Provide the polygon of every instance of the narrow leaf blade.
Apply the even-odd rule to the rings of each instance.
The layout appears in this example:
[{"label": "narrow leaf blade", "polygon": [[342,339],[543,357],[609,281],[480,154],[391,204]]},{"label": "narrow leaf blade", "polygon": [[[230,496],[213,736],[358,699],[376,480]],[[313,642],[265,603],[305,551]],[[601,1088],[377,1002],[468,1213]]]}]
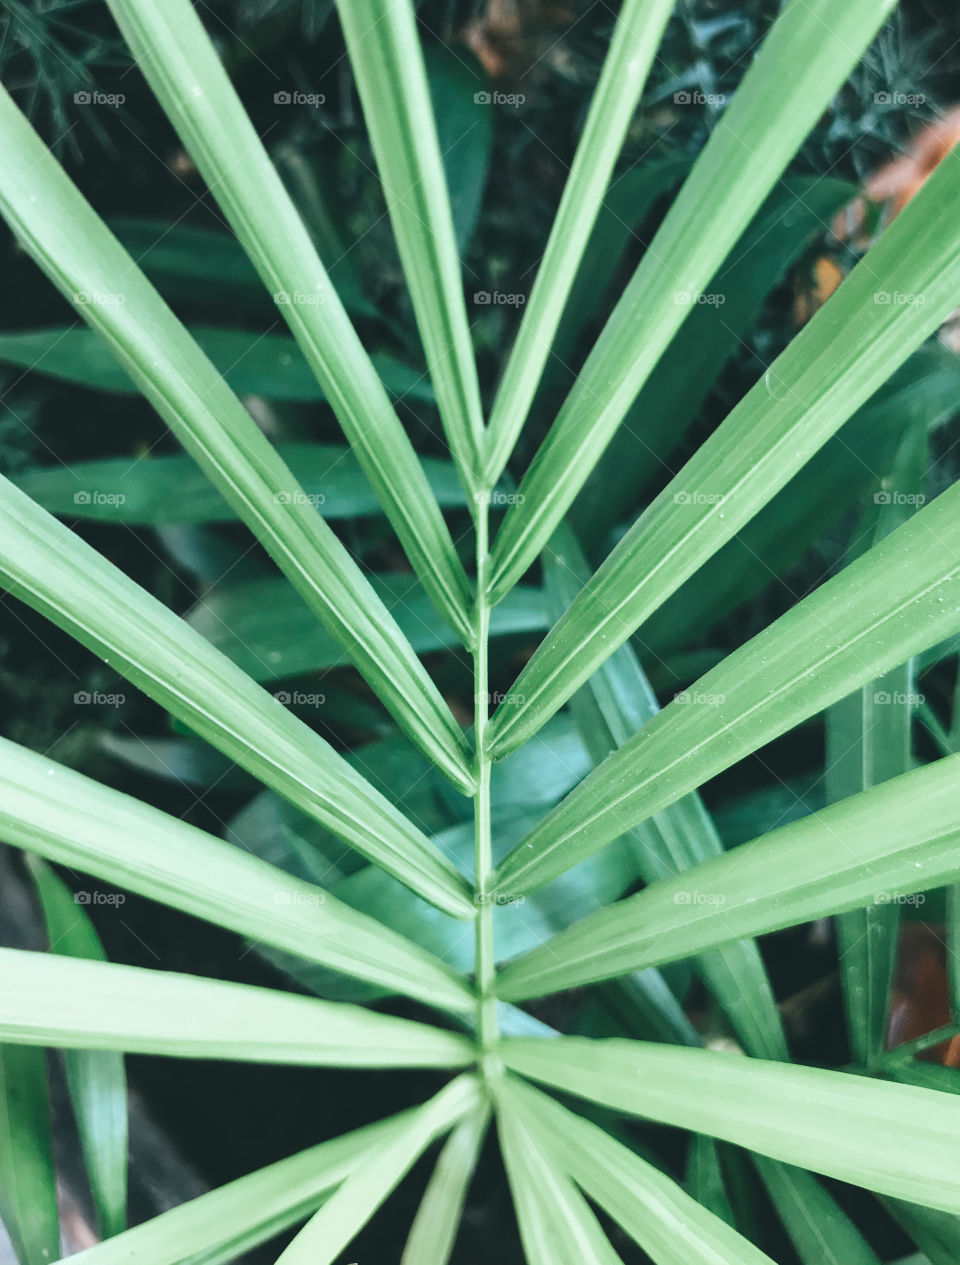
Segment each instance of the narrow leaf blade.
[{"label": "narrow leaf blade", "polygon": [[520,844],[502,865],[497,884],[502,891],[523,892],[535,888],[791,727],[958,629],[960,614],[960,486],[950,488],[899,529],[731,655],[656,716],[591,775]]},{"label": "narrow leaf blade", "polygon": [[426,1148],[439,1136],[480,1105],[481,1088],[471,1076],[460,1076],[432,1099],[409,1115],[403,1129],[390,1139],[360,1165],[278,1258],[277,1265],[330,1265],[380,1206]]},{"label": "narrow leaf blade", "polygon": [[560,1037],[552,1041],[508,1040],[501,1045],[505,1064],[514,1071],[614,1109],[713,1135],[782,1161],[899,1198],[951,1212],[960,1210],[960,1176],[950,1161],[960,1120],[960,1101],[946,1095],[837,1072],[750,1059],[739,1055],[618,1040],[600,1041]]},{"label": "narrow leaf blade", "polygon": [[[128,1128],[127,1123],[127,1085],[122,1053],[110,1051],[67,1050],[64,1057],[68,1085],[102,1238],[109,1238],[123,1231],[126,1225]],[[51,953],[94,961],[106,961],[106,955],[95,930],[83,908],[63,882],[37,856],[29,856],[29,864],[41,901]]]},{"label": "narrow leaf blade", "polygon": [[[786,1042],[773,994],[757,945],[743,939],[704,953],[697,962],[700,971],[747,1051],[758,1057],[787,1059]],[[596,765],[660,710],[632,646],[621,645],[571,700],[571,710]],[[668,875],[675,875],[724,851],[720,837],[698,794],[693,793],[637,826],[627,837],[640,875],[648,885]],[[572,531],[564,524],[553,536],[544,558],[545,592],[552,599],[554,612],[559,613],[588,573],[588,564]]]},{"label": "narrow leaf blade", "polygon": [[873,903],[895,902],[902,895],[944,884],[960,874],[957,844],[960,834],[960,755],[946,758],[851,797],[651,887],[590,916],[509,967],[499,978],[498,996],[514,1002],[683,957],[704,948]]},{"label": "narrow leaf blade", "polygon": [[192,730],[417,891],[424,898],[463,918],[475,915],[462,879],[452,864],[431,848],[426,838],[321,739],[189,627],[9,483],[0,478],[0,573],[11,592],[42,612],[125,675]]},{"label": "narrow leaf blade", "polygon": [[107,341],[145,396],[237,511],[320,620],[336,636],[401,726],[464,792],[473,791],[465,737],[440,694],[349,553],[322,518],[247,411],[39,139],[5,91],[0,92],[0,132],[7,159],[0,173],[0,207],[19,241],[78,311]]},{"label": "narrow leaf blade", "polygon": [[695,1201],[665,1175],[598,1127],[522,1082],[509,1078],[501,1091],[505,1102],[521,1117],[544,1147],[548,1147],[587,1195],[602,1207],[660,1265],[771,1265],[770,1259],[719,1218]]},{"label": "narrow leaf blade", "polygon": [[428,953],[364,915],[348,908],[321,888],[292,877],[240,849],[164,813],[6,741],[0,739],[0,837],[46,859],[95,876],[280,949],[439,1006],[461,1011],[472,1006],[472,990],[448,968]]},{"label": "narrow leaf blade", "polygon": [[[495,543],[490,590],[500,596],[523,574],[557,526],[668,343],[778,178],[893,6],[894,0],[854,0],[840,9],[829,0],[792,0],[782,11],[714,131],[593,350],[520,487],[524,499],[511,507]],[[797,72],[785,81],[782,68],[787,63]]]},{"label": "narrow leaf blade", "polygon": [[490,454],[487,478],[496,479],[509,459],[553,347],[563,313],[625,137],[645,85],[647,75],[673,4],[668,0],[628,0],[622,5],[543,257],[491,413],[488,444]]},{"label": "narrow leaf blade", "polygon": [[20,1265],[47,1265],[59,1256],[60,1236],[53,1161],[46,1059],[44,1050],[5,1044],[0,1037],[0,1216],[13,1244]]},{"label": "narrow leaf blade", "polygon": [[321,1066],[388,1067],[459,1067],[473,1060],[472,1044],[459,1036],[422,1024],[343,1004],[327,1002],[263,988],[175,973],[4,948],[0,953],[0,1038],[9,1043],[80,1049],[118,1050],[182,1057],[217,1058]]},{"label": "narrow leaf blade", "polygon": [[614,1250],[585,1199],[569,1177],[552,1162],[548,1151],[511,1108],[508,1099],[497,1115],[499,1137],[527,1262],[531,1265],[622,1265],[621,1259]]},{"label": "narrow leaf blade", "polygon": [[405,1112],[320,1144],[244,1176],[163,1213],[107,1241],[83,1251],[70,1258],[76,1265],[128,1265],[132,1261],[149,1261],[151,1265],[177,1265],[198,1257],[206,1265],[225,1265],[314,1212],[328,1194],[344,1181],[371,1152],[386,1143],[405,1127],[411,1113]]},{"label": "narrow leaf blade", "polygon": [[[523,698],[523,705],[508,701],[491,723],[497,758],[530,735],[637,628],[776,493],[907,358],[953,309],[960,284],[960,235],[944,229],[944,213],[960,196],[960,156],[950,156],[857,268],[623,537],[521,673],[509,698]],[[898,302],[904,292],[916,301]]]},{"label": "narrow leaf blade", "polygon": [[464,299],[451,210],[413,6],[403,0],[338,0],[337,6],[406,279],[449,446],[466,487],[474,487],[482,466],[484,432],[479,387]]},{"label": "narrow leaf blade", "polygon": [[298,342],[372,484],[414,568],[442,612],[465,640],[469,638],[467,581],[449,533],[411,443],[334,289],[303,223],[242,106],[199,19],[189,0],[142,3],[137,0],[113,0],[110,7],[141,68]]},{"label": "narrow leaf blade", "polygon": [[478,1110],[466,1116],[450,1135],[439,1156],[408,1236],[400,1265],[448,1265],[458,1232],[469,1185],[477,1163],[489,1120],[489,1108],[484,1103]]}]

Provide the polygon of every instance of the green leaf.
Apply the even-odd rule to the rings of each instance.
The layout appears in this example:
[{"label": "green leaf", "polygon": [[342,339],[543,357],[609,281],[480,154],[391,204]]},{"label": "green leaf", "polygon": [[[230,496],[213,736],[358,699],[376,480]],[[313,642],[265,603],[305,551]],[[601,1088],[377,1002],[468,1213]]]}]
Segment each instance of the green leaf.
[{"label": "green leaf", "polygon": [[199,1258],[206,1265],[226,1265],[314,1212],[327,1195],[348,1177],[364,1159],[403,1130],[413,1113],[408,1111],[322,1143],[238,1179],[173,1208],[107,1241],[72,1256],[73,1265],[128,1265],[132,1262],[148,1262],[152,1265],[176,1265]]},{"label": "green leaf", "polygon": [[559,389],[570,372],[569,365],[576,360],[580,342],[586,330],[598,321],[598,313],[612,304],[608,295],[617,289],[617,279],[627,265],[623,261],[628,248],[643,236],[644,227],[653,210],[688,175],[692,160],[685,155],[668,153],[662,158],[646,161],[617,174],[605,193],[553,342],[552,354],[545,367],[540,391]]},{"label": "green leaf", "polygon": [[680,587],[644,624],[643,641],[653,655],[703,637],[711,627],[777,582],[791,592],[790,568],[868,491],[877,492],[881,474],[892,466],[898,444],[909,428],[919,425],[935,426],[954,414],[960,386],[960,357],[936,343],[928,343],[915,352],[901,369],[829,439],[796,475],[711,560]]},{"label": "green leaf", "polygon": [[457,249],[463,255],[470,243],[480,212],[489,169],[493,137],[492,110],[477,110],[475,93],[487,83],[479,65],[460,45],[455,53],[442,44],[431,42],[423,46],[423,51],[433,112],[450,201]]},{"label": "green leaf", "polygon": [[960,1093],[960,1070],[934,1063],[912,1058],[901,1062],[896,1059],[896,1050],[884,1061],[883,1073],[900,1082],[945,1093]]},{"label": "green leaf", "polygon": [[[915,664],[910,659],[827,710],[826,790],[829,801],[836,801],[908,771],[913,765],[911,739],[913,706],[917,701]],[[885,1047],[887,1018],[897,947],[900,907],[894,902],[874,904],[842,914],[837,921],[838,951],[853,1058],[866,1068],[871,1068]],[[898,497],[914,497],[914,504],[922,504],[924,475],[929,461],[926,425],[912,426],[889,476]],[[909,515],[887,492],[889,500],[859,525],[856,540],[882,539]]]},{"label": "green leaf", "polygon": [[626,0],[622,5],[543,257],[493,407],[489,428],[488,478],[496,480],[509,459],[527,415],[554,344],[562,316],[624,140],[642,94],[663,30],[672,10],[672,0]]},{"label": "green leaf", "polygon": [[[441,695],[365,580],[351,554],[328,527],[249,414],[84,199],[5,92],[0,95],[0,135],[8,158],[0,175],[0,206],[19,241],[85,318],[108,342],[143,392],[208,476],[216,483],[317,616],[335,634],[398,722],[464,792],[473,790],[465,739]],[[460,609],[460,627],[466,629],[464,610],[450,597],[443,610]]]},{"label": "green leaf", "polygon": [[222,791],[250,794],[257,787],[252,778],[224,755],[204,742],[194,738],[173,738],[126,735],[102,731],[97,742],[99,749],[111,757],[148,776],[206,790],[217,788]]},{"label": "green leaf", "polygon": [[357,1007],[307,998],[270,989],[182,974],[11,949],[0,949],[0,963],[6,983],[0,996],[0,1036],[4,1042],[75,1049],[116,1050],[181,1057],[215,1058],[313,1066],[390,1067],[459,1067],[473,1061],[472,1043],[451,1032]]},{"label": "green leaf", "polygon": [[[767,975],[756,944],[740,941],[706,952],[698,961],[699,970],[748,1052],[757,1057],[788,1058],[782,1026]],[[657,701],[631,646],[621,646],[571,700],[571,709],[595,765],[599,765],[610,753],[659,712]],[[637,871],[646,884],[677,874],[723,851],[722,841],[698,794],[693,792],[627,833],[624,841],[635,860]],[[563,610],[589,570],[574,533],[563,524],[552,538],[544,559],[545,589],[556,614]]]},{"label": "green leaf", "polygon": [[[725,363],[741,346],[767,297],[815,233],[821,233],[834,214],[858,195],[855,185],[819,175],[815,177],[785,177],[769,196],[711,283],[711,290],[723,303],[697,303],[664,353],[571,508],[570,516],[584,542],[592,549],[621,518],[633,518],[642,491],[665,469],[700,411]],[[704,603],[697,607],[698,620],[715,610]],[[858,464],[853,472],[861,477],[868,472]]]},{"label": "green leaf", "polygon": [[274,867],[175,818],[6,741],[0,739],[0,837],[24,849],[282,949],[439,1006],[460,1010],[472,1006],[472,992],[451,970],[414,945],[350,909],[321,888],[289,876]]},{"label": "green leaf", "polygon": [[568,1176],[553,1163],[548,1149],[525,1127],[525,1123],[513,1109],[508,1097],[497,1115],[498,1133],[525,1255],[528,1265],[622,1265],[621,1258],[614,1250],[586,1200]]},{"label": "green leaf", "polygon": [[[660,1265],[772,1265],[769,1258],[687,1194],[661,1172],[597,1126],[523,1083],[508,1077],[499,1093],[511,1112],[515,1112],[593,1201],[600,1206]],[[586,1045],[603,1047],[604,1042],[582,1042]]]},{"label": "green leaf", "polygon": [[198,734],[306,812],[444,909],[459,916],[474,916],[456,868],[427,844],[427,839],[322,740],[184,623],[6,481],[0,479],[0,572],[12,592],[54,620]]},{"label": "green leaf", "polygon": [[960,875],[957,841],[960,837],[960,756],[953,756],[905,774],[712,859],[588,917],[511,966],[499,978],[498,997],[514,1001],[607,978],[695,953],[703,948],[877,902],[894,902],[917,891],[935,887]]},{"label": "green leaf", "polygon": [[[86,1170],[94,1200],[101,1236],[108,1239],[124,1230],[126,1223],[127,1187],[127,1085],[122,1054],[111,1051],[66,1050],[64,1060],[68,1086],[77,1123]],[[51,953],[95,961],[107,960],[101,943],[82,905],[55,873],[36,856],[27,857],[41,901]]]},{"label": "green leaf", "polygon": [[19,1265],[46,1265],[59,1258],[60,1240],[53,1160],[45,1051],[0,1042],[0,1218],[13,1244]]},{"label": "green leaf", "polygon": [[[784,8],[717,125],[586,362],[519,489],[524,498],[510,507],[495,544],[490,581],[491,594],[501,596],[527,569],[564,515],[661,355],[807,135],[893,6],[893,0],[852,0],[840,9],[829,0],[792,0]],[[910,262],[908,290],[916,293],[924,276]],[[938,295],[955,295],[957,283],[951,278]],[[931,310],[927,333],[939,322]],[[786,79],[782,70],[786,63],[796,71]]]},{"label": "green leaf", "polygon": [[880,1265],[879,1259],[852,1222],[815,1178],[803,1170],[754,1154],[753,1161],[801,1260],[804,1265]]},{"label": "green leaf", "polygon": [[650,721],[570,795],[515,850],[500,869],[499,890],[522,892],[534,889],[791,727],[956,630],[960,621],[960,485],[953,486],[887,538],[727,658]]},{"label": "green leaf", "polygon": [[693,1134],[690,1139],[687,1152],[684,1184],[688,1194],[704,1207],[731,1227],[736,1228],[736,1221],[725,1186],[716,1140],[703,1134]]},{"label": "green leaf", "polygon": [[[122,457],[51,467],[28,468],[13,475],[13,482],[48,511],[65,517],[140,525],[225,523],[237,521],[237,513],[190,458],[176,455],[142,458]],[[277,450],[310,500],[328,521],[379,514],[382,507],[352,451],[341,446],[302,443],[279,445]],[[426,458],[423,466],[439,504],[450,508],[466,505],[466,496],[450,462]]]},{"label": "green leaf", "polygon": [[[337,7],[406,280],[447,439],[465,486],[474,488],[483,454],[484,424],[446,180],[413,5],[392,0],[340,0]],[[481,107],[475,103],[473,120],[467,130],[481,127]]]},{"label": "green leaf", "polygon": [[[188,615],[188,623],[255,680],[263,682],[320,671],[350,663],[350,659],[334,638],[316,623],[307,607],[285,581],[273,577],[211,589]],[[371,585],[416,653],[425,654],[445,649],[461,652],[456,635],[438,615],[413,575],[405,574],[371,576]],[[548,622],[540,589],[519,586],[492,614],[490,637],[522,635],[544,629]]]},{"label": "green leaf", "polygon": [[[199,288],[205,303],[222,304],[225,312],[275,313],[275,304],[238,241],[222,232],[148,218],[123,217],[108,219],[111,229],[166,298],[195,300]],[[349,255],[343,255],[340,243],[341,256],[331,268],[331,275],[340,299],[347,310],[366,317],[378,317],[377,309],[364,297]]]},{"label": "green leaf", "polygon": [[917,1265],[954,1265],[960,1256],[960,1220],[955,1216],[899,1200],[885,1199],[884,1203],[893,1215],[922,1250],[924,1255]]},{"label": "green leaf", "polygon": [[548,1041],[510,1038],[502,1043],[500,1051],[508,1068],[567,1092],[624,1112],[713,1135],[790,1164],[926,1206],[954,1212],[960,1209],[960,1176],[950,1160],[960,1122],[960,1103],[945,1095],[843,1073],[752,1059],[740,1055],[619,1040],[597,1041],[565,1037]]},{"label": "green leaf", "polygon": [[[293,338],[270,333],[193,325],[188,331],[234,392],[241,395],[252,394],[278,400],[317,402],[325,397]],[[114,355],[109,344],[94,331],[77,327],[57,327],[0,335],[0,363],[15,365],[83,387],[123,394],[135,394],[139,389]],[[431,403],[434,394],[424,377],[391,357],[383,355],[375,360],[384,386],[394,395]]]},{"label": "green leaf", "polygon": [[365,1159],[278,1258],[277,1265],[330,1265],[387,1197],[426,1148],[467,1114],[478,1110],[481,1100],[480,1086],[473,1077],[461,1076],[424,1105],[409,1114],[402,1130],[392,1136]]},{"label": "green leaf", "polygon": [[448,1265],[458,1232],[469,1186],[477,1163],[489,1121],[489,1108],[484,1102],[479,1109],[466,1116],[450,1135],[439,1156],[408,1236],[400,1265]]},{"label": "green leaf", "polygon": [[690,1022],[663,975],[657,969],[649,969],[611,982],[602,988],[594,1009],[588,1009],[584,1025],[577,1030],[585,1034],[598,1034],[595,1025],[604,1022],[596,1017],[599,1012],[614,1019],[614,1029],[604,1031],[601,1035],[621,1035],[699,1046],[701,1038]]},{"label": "green leaf", "polygon": [[[845,282],[627,532],[523,670],[511,693],[525,703],[506,702],[492,722],[495,758],[527,738],[655,610],[769,500],[909,356],[954,307],[960,283],[960,234],[944,233],[944,213],[960,195],[960,156],[946,161]],[[531,489],[515,508],[523,509],[535,494]],[[914,296],[915,302],[899,302],[904,293]],[[794,4],[786,13],[806,7]]]},{"label": "green leaf", "polygon": [[304,225],[228,79],[219,58],[189,0],[112,0],[110,7],[142,71],[294,335],[385,510],[412,565],[435,602],[466,641],[471,636],[466,611],[471,594],[450,535],[410,441],[342,305]]}]

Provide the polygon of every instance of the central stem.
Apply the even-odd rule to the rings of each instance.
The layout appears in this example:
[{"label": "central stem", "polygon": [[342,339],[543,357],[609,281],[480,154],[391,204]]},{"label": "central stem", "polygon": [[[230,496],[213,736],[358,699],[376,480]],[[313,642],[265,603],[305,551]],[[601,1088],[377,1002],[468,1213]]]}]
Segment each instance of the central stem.
[{"label": "central stem", "polygon": [[477,903],[475,969],[478,998],[478,1039],[482,1057],[488,1054],[496,1043],[498,1035],[495,993],[495,965],[493,933],[491,821],[490,812],[490,763],[485,750],[485,736],[489,707],[488,645],[489,641],[490,605],[487,590],[489,559],[488,529],[489,496],[480,492],[477,496],[476,517],[476,550],[477,594],[475,612],[474,672],[476,769],[477,787],[474,804],[475,838],[475,890]]}]

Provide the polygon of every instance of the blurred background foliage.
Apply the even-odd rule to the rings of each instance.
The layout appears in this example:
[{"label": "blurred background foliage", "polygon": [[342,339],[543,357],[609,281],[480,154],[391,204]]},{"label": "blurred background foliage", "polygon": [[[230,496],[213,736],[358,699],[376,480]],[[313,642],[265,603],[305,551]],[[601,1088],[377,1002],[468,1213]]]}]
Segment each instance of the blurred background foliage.
[{"label": "blurred background foliage", "polygon": [[[287,701],[433,834],[456,849],[468,806],[432,776],[255,545],[61,299],[5,234],[0,240],[0,468]],[[472,714],[470,666],[418,589],[293,342],[118,38],[105,7],[91,0],[8,0],[0,24],[2,78],[89,198],[198,337],[383,591],[465,725]],[[917,185],[928,151],[953,142],[960,87],[960,11],[946,0],[904,0],[712,284],[722,301],[693,311],[576,504],[571,518],[594,564],[759,377]],[[424,0],[419,9],[483,386],[492,397],[557,206],[615,17],[608,5],[577,0]],[[451,473],[341,36],[329,0],[216,0],[200,7],[242,98],[284,177],[415,441],[467,557],[470,520]],[[949,329],[915,355],[763,512],[641,630],[633,644],[662,704],[844,564],[874,527],[877,499],[920,444],[922,495],[931,496],[958,477],[960,372]],[[4,595],[0,620],[0,713],[4,734],[327,885],[366,908],[378,896],[356,861],[210,748],[171,727],[166,714],[36,614]],[[599,329],[780,6],[773,0],[678,0],[511,472],[522,473]],[[129,1058],[134,1104],[132,1213],[138,1217],[424,1096],[429,1074],[365,1075]],[[292,964],[138,897],[89,911],[111,959],[349,996],[360,991],[328,977],[290,976]],[[828,725],[819,717],[708,784],[704,797],[727,847],[823,805]],[[833,930],[820,923],[768,936],[761,946],[796,1058],[835,1067],[850,1059]],[[499,847],[574,786],[589,768],[585,747],[566,713],[500,771]],[[944,900],[904,910],[893,1007],[901,1040],[945,1023]],[[956,647],[940,647],[916,667],[920,684],[913,739],[918,759],[960,747],[954,706]],[[551,619],[536,571],[496,614],[492,686],[506,692]],[[507,1193],[494,1164],[481,1166],[457,1261],[520,1260]],[[741,1155],[720,1147],[733,1217],[779,1260],[798,1259]],[[623,997],[597,988],[552,1000],[538,1013],[545,1022],[597,1033],[622,1031]],[[688,970],[669,970],[675,1028],[693,1040],[729,1040],[727,1021]],[[425,1178],[419,1168],[352,1252],[351,1260],[394,1259]],[[635,1128],[633,1143],[695,1185],[705,1170],[664,1130]],[[565,923],[633,883],[606,872],[553,916]],[[29,940],[30,909],[17,901],[18,863],[7,855],[4,915]],[[871,1207],[873,1244],[886,1260],[909,1249],[909,1240]],[[665,1011],[654,1005],[633,1035],[656,1036]],[[863,1194],[845,1190],[841,1200],[856,1213]]]}]

